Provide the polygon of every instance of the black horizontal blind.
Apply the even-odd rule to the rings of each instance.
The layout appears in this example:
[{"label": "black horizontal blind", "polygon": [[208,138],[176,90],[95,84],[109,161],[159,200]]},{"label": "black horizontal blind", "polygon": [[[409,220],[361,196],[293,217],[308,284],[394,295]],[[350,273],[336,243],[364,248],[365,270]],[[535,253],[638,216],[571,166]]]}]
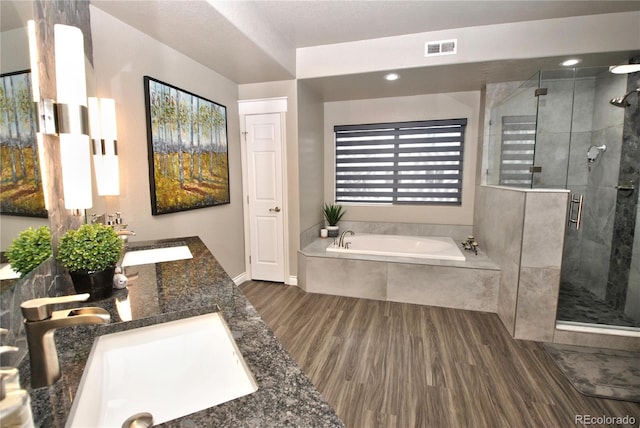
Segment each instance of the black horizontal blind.
[{"label": "black horizontal blind", "polygon": [[525,116],[504,116],[502,119],[502,143],[500,161],[500,173],[499,184],[527,188],[531,187],[532,181],[532,174],[529,168],[534,165],[535,144],[536,132],[536,116],[530,115]]},{"label": "black horizontal blind", "polygon": [[334,126],[336,145],[336,203],[391,204],[442,204],[461,205],[461,197],[464,136],[468,119],[451,119],[360,125]]}]

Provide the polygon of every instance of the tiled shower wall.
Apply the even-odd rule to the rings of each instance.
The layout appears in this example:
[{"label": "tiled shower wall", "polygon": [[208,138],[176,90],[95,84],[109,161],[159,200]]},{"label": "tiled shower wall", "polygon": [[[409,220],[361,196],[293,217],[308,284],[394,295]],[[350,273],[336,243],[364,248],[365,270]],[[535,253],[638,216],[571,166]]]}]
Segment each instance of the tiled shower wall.
[{"label": "tiled shower wall", "polygon": [[640,319],[640,220],[640,197],[636,205],[636,221],[634,239],[634,244],[632,252],[632,257],[629,278],[629,286],[627,292],[627,296],[625,308],[625,313],[635,319]]},{"label": "tiled shower wall", "polygon": [[[633,186],[636,190],[616,190],[616,201],[612,217],[613,221],[613,242],[610,260],[610,268],[606,288],[606,301],[617,309],[624,311],[635,319],[640,320],[640,315],[638,310],[640,290],[640,281],[637,276],[638,266],[638,239],[633,237],[637,230],[638,216],[638,193],[640,189],[640,94],[631,94],[628,99],[629,106],[624,109],[617,108],[624,112],[624,128],[620,146],[621,154],[619,164],[619,174],[616,184]],[[640,87],[640,72],[628,74],[626,89],[625,93]],[[630,62],[640,63],[640,56]],[[636,256],[634,260],[634,251]]]}]

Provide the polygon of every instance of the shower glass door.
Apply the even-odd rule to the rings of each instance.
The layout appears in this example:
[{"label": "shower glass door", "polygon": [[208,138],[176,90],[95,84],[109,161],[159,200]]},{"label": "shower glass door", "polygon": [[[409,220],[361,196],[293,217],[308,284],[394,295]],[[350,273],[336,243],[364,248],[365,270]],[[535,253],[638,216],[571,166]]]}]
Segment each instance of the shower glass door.
[{"label": "shower glass door", "polygon": [[557,319],[561,321],[606,325],[628,328],[640,327],[640,228],[638,224],[638,192],[640,184],[640,152],[634,145],[640,125],[640,94],[632,94],[627,100],[631,105],[625,108],[614,106],[609,101],[634,90],[640,78],[640,73],[630,77],[610,73],[606,67],[541,71],[517,88],[503,101],[491,109],[486,183],[513,187],[569,189],[571,193],[570,216],[567,220]]},{"label": "shower glass door", "polygon": [[[562,321],[629,327],[640,327],[640,317],[629,315],[626,303],[630,285],[631,263],[623,253],[628,252],[632,245],[623,244],[618,235],[633,234],[627,221],[620,222],[622,195],[618,189],[623,147],[624,109],[610,105],[609,100],[625,93],[626,77],[610,74],[606,68],[573,69],[573,78],[560,78],[549,84],[548,98],[554,92],[551,88],[556,86],[561,93],[552,99],[563,98],[562,103],[548,102],[545,107],[552,107],[546,113],[541,105],[538,118],[539,130],[549,128],[548,123],[567,120],[567,112],[571,112],[567,125],[563,125],[568,134],[556,134],[554,139],[558,144],[552,177],[540,177],[544,187],[561,178],[562,164],[566,162],[566,184],[552,187],[565,187],[571,191],[570,216],[567,223],[557,320]],[[536,153],[542,151],[538,146]]]}]

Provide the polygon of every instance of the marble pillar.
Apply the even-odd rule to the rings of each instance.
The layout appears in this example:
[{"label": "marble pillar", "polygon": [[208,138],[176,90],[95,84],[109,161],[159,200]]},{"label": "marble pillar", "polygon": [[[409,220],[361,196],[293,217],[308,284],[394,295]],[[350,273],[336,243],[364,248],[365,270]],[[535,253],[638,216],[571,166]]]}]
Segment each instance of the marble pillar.
[{"label": "marble pillar", "polygon": [[[60,24],[71,25],[79,28],[83,31],[86,58],[92,63],[92,47],[90,25],[89,0],[35,0],[33,4],[34,17],[38,50],[40,99],[56,99],[56,86],[54,40],[54,24]],[[65,207],[60,164],[59,138],[54,135],[44,135],[44,153],[48,187],[48,214],[51,232],[53,253],[57,255],[57,242],[68,229],[77,228],[85,221],[83,216],[75,216],[69,211]]]}]

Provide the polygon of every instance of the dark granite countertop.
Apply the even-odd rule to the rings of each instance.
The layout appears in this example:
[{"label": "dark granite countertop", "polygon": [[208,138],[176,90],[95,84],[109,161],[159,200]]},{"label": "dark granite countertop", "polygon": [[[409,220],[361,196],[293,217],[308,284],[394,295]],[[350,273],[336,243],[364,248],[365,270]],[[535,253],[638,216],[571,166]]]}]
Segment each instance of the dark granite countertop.
[{"label": "dark granite countertop", "polygon": [[[258,385],[258,390],[250,395],[162,424],[168,427],[342,427],[343,423],[290,356],[242,293],[198,237],[130,243],[128,250],[187,244],[193,255],[192,259],[128,267],[125,272],[130,279],[127,289],[115,290],[112,297],[98,302],[87,303],[83,306],[100,306],[111,312],[112,324],[102,326],[81,326],[57,330],[55,336],[63,377],[53,386],[30,390],[35,426],[48,427],[63,427],[65,423],[87,359],[96,336],[208,313],[219,307]],[[29,362],[26,358],[20,366],[22,386],[29,386]],[[75,293],[71,287],[67,294]]]}]

